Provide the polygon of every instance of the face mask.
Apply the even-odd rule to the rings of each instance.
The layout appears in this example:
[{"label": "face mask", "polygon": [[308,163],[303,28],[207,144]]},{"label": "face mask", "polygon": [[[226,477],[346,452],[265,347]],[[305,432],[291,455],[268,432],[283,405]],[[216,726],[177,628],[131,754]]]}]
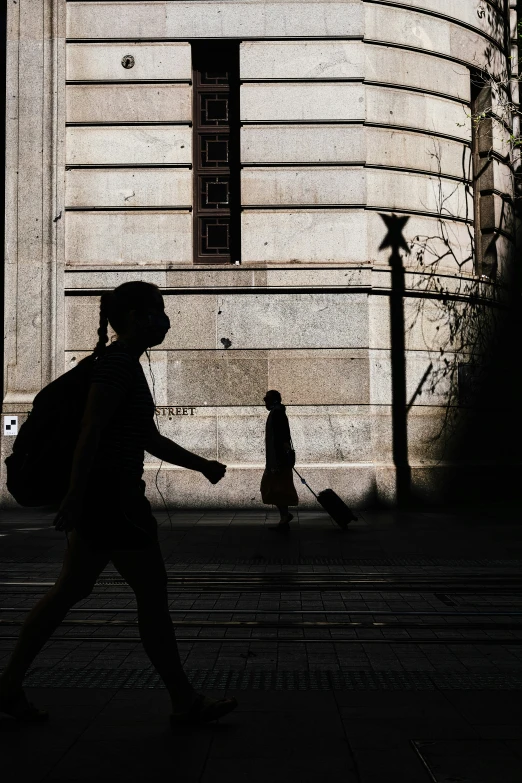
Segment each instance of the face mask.
[{"label": "face mask", "polygon": [[144,330],[144,334],[147,343],[147,347],[152,347],[161,343],[162,343],[170,327],[170,320],[165,312],[156,312],[147,316],[146,326]]}]

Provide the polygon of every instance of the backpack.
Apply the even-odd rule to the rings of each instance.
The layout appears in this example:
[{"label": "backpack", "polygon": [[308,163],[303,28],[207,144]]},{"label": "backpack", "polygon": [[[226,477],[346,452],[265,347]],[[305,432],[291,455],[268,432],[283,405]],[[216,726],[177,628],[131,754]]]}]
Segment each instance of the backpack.
[{"label": "backpack", "polygon": [[22,425],[13,445],[12,453],[5,461],[7,472],[7,490],[21,506],[58,506],[68,491],[73,456],[80,429],[89,389],[92,370],[96,358],[93,354],[83,359],[73,368],[43,388],[35,397],[32,410]]}]

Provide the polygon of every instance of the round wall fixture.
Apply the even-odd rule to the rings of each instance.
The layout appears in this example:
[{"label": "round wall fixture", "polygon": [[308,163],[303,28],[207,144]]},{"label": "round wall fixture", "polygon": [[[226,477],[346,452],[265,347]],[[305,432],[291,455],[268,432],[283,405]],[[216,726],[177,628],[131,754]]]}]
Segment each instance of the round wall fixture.
[{"label": "round wall fixture", "polygon": [[134,57],[131,55],[125,55],[122,59],[121,63],[122,65],[125,69],[129,69],[133,67],[135,63]]}]

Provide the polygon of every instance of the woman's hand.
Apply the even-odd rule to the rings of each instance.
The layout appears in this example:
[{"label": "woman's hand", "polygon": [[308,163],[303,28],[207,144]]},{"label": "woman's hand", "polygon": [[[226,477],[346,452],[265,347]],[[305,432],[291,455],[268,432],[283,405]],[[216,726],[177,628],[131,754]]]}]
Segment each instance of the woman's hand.
[{"label": "woman's hand", "polygon": [[59,531],[70,532],[75,526],[76,522],[80,515],[82,503],[80,498],[72,493],[68,493],[62,502],[54,521],[55,530]]},{"label": "woman's hand", "polygon": [[226,471],[226,466],[218,461],[206,461],[206,463],[203,467],[201,471],[204,476],[213,484],[217,484],[225,475]]}]

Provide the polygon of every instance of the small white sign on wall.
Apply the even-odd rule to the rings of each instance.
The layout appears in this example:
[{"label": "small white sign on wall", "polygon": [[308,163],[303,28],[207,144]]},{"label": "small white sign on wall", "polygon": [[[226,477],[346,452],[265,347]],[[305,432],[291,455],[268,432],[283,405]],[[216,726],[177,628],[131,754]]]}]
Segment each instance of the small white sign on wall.
[{"label": "small white sign on wall", "polygon": [[16,436],[18,433],[18,416],[12,415],[4,415],[4,436]]}]

